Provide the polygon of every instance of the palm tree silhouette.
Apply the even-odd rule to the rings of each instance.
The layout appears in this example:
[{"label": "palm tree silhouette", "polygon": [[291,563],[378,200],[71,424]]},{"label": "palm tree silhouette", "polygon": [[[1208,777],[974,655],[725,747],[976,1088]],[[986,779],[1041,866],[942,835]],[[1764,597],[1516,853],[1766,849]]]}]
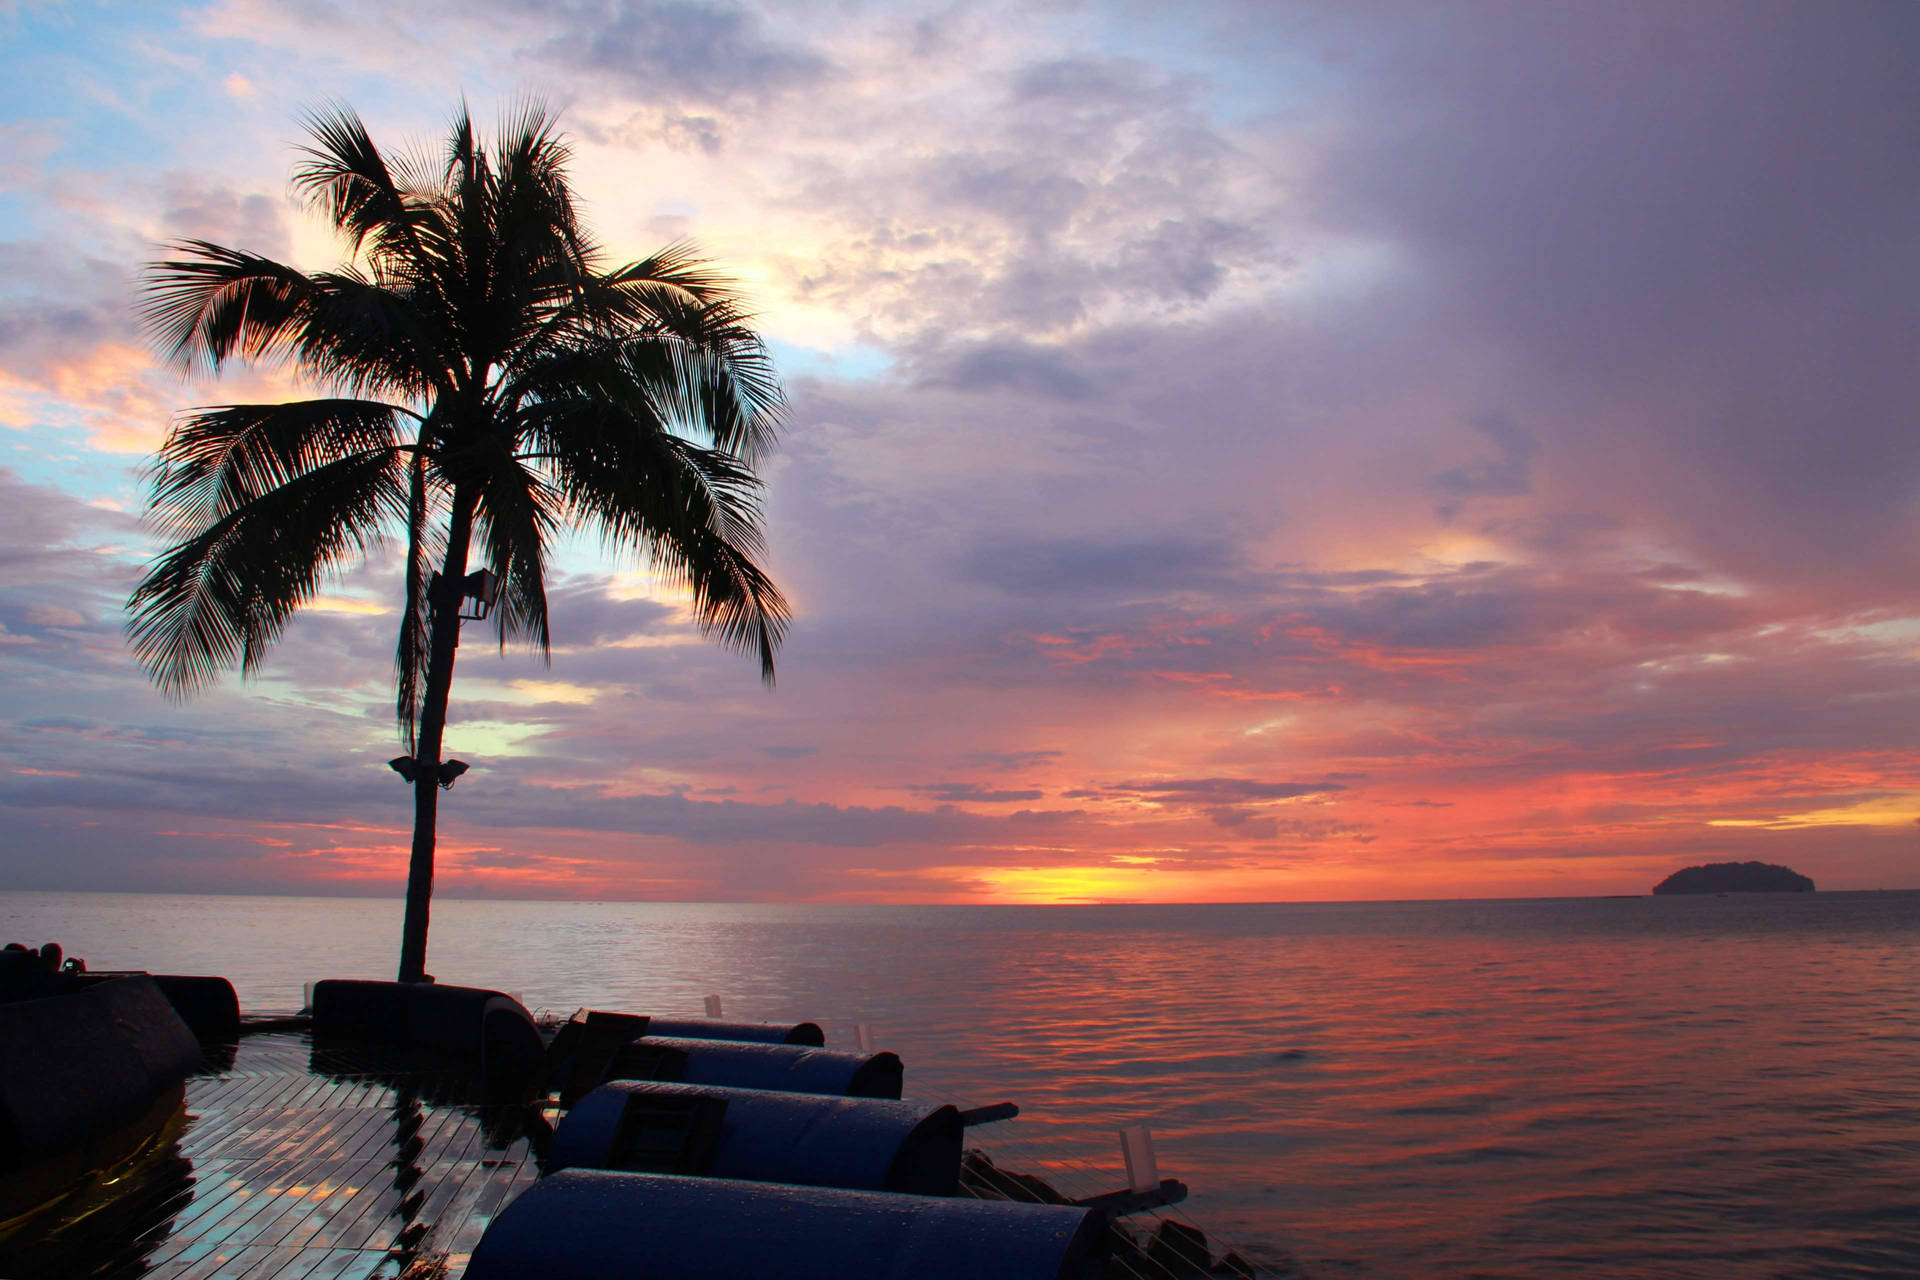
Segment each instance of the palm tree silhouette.
[{"label": "palm tree silhouette", "polygon": [[[543,105],[527,103],[486,146],[462,106],[439,155],[385,155],[347,106],[312,113],[293,186],[340,232],[350,256],[338,270],[308,274],[256,254],[190,239],[146,270],[142,319],[166,359],[181,370],[218,373],[232,360],[283,362],[331,398],[199,408],[181,416],[151,468],[150,518],[169,544],[129,599],[131,646],[151,678],[170,696],[190,695],[236,663],[248,675],[323,579],[362,561],[396,530],[405,532],[405,603],[398,641],[396,710],[408,755],[392,762],[415,786],[415,818],[399,979],[423,981],[439,786],[451,785],[440,758],[464,592],[489,607],[500,642],[524,641],[551,659],[545,581],[549,542],[565,525],[584,525],[689,591],[699,626],[725,644],[756,655],[767,683],[790,614],[765,570],[756,462],[772,446],[785,403],[769,359],[729,283],[678,243],[643,261],[608,269],[580,221],[565,172],[569,149]],[[475,541],[482,570],[467,572]]]}]

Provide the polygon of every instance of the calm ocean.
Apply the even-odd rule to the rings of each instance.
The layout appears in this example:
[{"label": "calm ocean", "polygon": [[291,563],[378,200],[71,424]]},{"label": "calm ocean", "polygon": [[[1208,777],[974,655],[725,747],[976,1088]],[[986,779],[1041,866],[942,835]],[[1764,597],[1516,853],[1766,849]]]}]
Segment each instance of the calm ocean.
[{"label": "calm ocean", "polygon": [[[1194,1188],[1185,1215],[1256,1261],[1317,1277],[1920,1277],[1920,892],[1726,897],[1234,906],[918,907],[436,902],[429,965],[444,981],[513,990],[531,1007],[695,1014],[714,992],[730,1017],[815,1019],[843,1046],[859,1021],[907,1062],[909,1094],[970,1105],[1013,1099],[1023,1115],[985,1135],[1001,1162],[1110,1190],[1123,1182],[1114,1129],[1141,1120],[1153,1126],[1162,1171]],[[226,974],[250,1009],[291,1009],[314,977],[391,977],[400,933],[397,901],[16,893],[0,896],[0,940],[58,940],[93,966]]]}]

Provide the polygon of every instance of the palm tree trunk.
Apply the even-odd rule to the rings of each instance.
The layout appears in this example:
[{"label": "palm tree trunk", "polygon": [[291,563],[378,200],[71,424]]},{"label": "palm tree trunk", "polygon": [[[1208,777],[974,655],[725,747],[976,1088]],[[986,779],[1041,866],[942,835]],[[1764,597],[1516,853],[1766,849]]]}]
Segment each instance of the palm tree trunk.
[{"label": "palm tree trunk", "polygon": [[456,487],[453,499],[445,565],[430,594],[430,625],[428,666],[416,748],[415,815],[398,979],[402,982],[426,982],[425,963],[433,874],[442,741],[459,632],[459,605],[471,535],[475,496]]}]

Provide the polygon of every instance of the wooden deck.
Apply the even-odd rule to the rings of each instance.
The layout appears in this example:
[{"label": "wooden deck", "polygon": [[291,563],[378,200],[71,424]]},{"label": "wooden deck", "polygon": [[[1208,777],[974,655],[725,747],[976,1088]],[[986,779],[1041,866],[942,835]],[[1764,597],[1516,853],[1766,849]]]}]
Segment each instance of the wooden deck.
[{"label": "wooden deck", "polygon": [[488,1221],[537,1177],[535,1146],[542,1149],[552,1116],[532,1107],[475,1104],[459,1080],[431,1070],[399,1069],[330,1051],[316,1053],[308,1035],[288,1031],[248,1034],[237,1043],[231,1060],[188,1082],[184,1113],[152,1152],[0,1242],[0,1276],[10,1280],[146,1277],[162,1280],[409,1280],[459,1276]]},{"label": "wooden deck", "polygon": [[[538,1176],[559,1111],[551,1105],[490,1105],[478,1100],[472,1083],[446,1071],[371,1059],[365,1050],[318,1049],[302,1030],[246,1034],[188,1084],[183,1109],[143,1155],[9,1233],[0,1232],[0,1280],[441,1280],[458,1280],[488,1223]],[[1157,1213],[1116,1236],[1107,1274],[1132,1280],[1254,1275],[1253,1268],[1232,1253],[1211,1264],[1202,1232]],[[1050,1168],[1047,1175],[1062,1186],[1004,1171],[972,1151],[963,1169],[962,1195],[1062,1203],[1070,1170]],[[1104,1190],[1105,1177],[1088,1169],[1073,1194]]]}]

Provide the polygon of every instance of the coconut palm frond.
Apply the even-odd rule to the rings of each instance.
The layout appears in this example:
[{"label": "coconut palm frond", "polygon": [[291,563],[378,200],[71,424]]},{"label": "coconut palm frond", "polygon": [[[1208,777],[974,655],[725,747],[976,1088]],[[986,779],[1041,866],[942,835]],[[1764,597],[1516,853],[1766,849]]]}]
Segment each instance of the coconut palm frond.
[{"label": "coconut palm frond", "polygon": [[763,682],[770,687],[775,683],[775,654],[791,623],[789,605],[761,567],[744,550],[704,529],[676,536],[655,535],[648,540],[650,566],[670,582],[685,586],[692,594],[695,616],[704,633],[728,647],[758,658]]},{"label": "coconut palm frond", "polygon": [[669,534],[697,528],[755,555],[762,551],[760,483],[752,471],[729,453],[703,448],[603,400],[584,400],[545,404],[530,413],[529,439],[539,442],[545,467],[553,476],[571,517],[598,527],[610,546],[627,551],[642,550],[657,529]]},{"label": "coconut palm frond", "polygon": [[620,341],[622,356],[637,377],[647,382],[687,429],[752,463],[773,449],[785,411],[785,399],[765,346],[734,301],[723,298],[702,302],[678,293],[664,293],[654,299],[639,332]]},{"label": "coconut palm frond", "polygon": [[717,278],[687,267],[695,260],[672,251],[641,263],[628,265],[608,274],[587,269],[599,255],[577,227],[568,234],[569,262],[581,263],[583,270],[564,269],[546,273],[535,282],[527,325],[506,364],[510,373],[526,370],[533,362],[569,347],[585,347],[616,340],[651,322],[651,299],[657,295],[672,305],[698,299],[694,290],[711,290]]},{"label": "coconut palm frond", "polygon": [[654,290],[682,294],[699,305],[733,297],[733,283],[700,254],[694,242],[688,239],[674,241],[648,257],[608,272],[603,278],[608,286],[631,292],[639,297],[649,297]]},{"label": "coconut palm frond", "polygon": [[543,463],[554,477],[571,519],[597,527],[610,547],[634,553],[692,593],[700,625],[730,647],[746,649],[760,656],[764,680],[773,679],[773,654],[790,621],[786,604],[755,559],[763,553],[758,479],[741,461],[724,451],[705,449],[600,399],[542,404],[529,412],[528,437],[541,443]]},{"label": "coconut palm frond", "polygon": [[221,668],[237,665],[250,675],[296,610],[312,598],[322,577],[367,554],[405,501],[391,451],[349,455],[303,473],[241,505],[163,554],[129,600],[129,634],[136,657],[163,691],[178,697],[211,683]]},{"label": "coconut palm frond", "polygon": [[422,447],[409,460],[406,523],[408,543],[404,566],[405,600],[396,652],[396,717],[409,755],[417,748],[417,726],[430,639],[430,583],[434,565],[444,553],[444,537],[433,506],[434,491],[429,484],[429,457]]},{"label": "coconut palm frond", "polygon": [[409,288],[403,292],[370,280],[352,269],[314,275],[304,322],[292,347],[302,373],[314,381],[365,395],[384,395],[419,402],[452,385],[446,370],[456,359],[455,340],[440,307],[430,305],[438,300]]},{"label": "coconut palm frond", "polygon": [[401,411],[380,402],[348,399],[320,399],[280,404],[250,404],[196,409],[183,417],[160,450],[150,476],[150,510],[157,527],[176,539],[193,536],[274,488],[327,463],[399,447],[394,418]]},{"label": "coconut palm frond", "polygon": [[499,578],[499,595],[492,614],[502,648],[511,640],[524,640],[550,661],[551,647],[545,587],[547,548],[560,525],[560,500],[539,474],[502,449],[490,449],[480,463],[486,470],[475,515],[475,530],[486,564]]},{"label": "coconut palm frond", "polygon": [[[791,620],[786,602],[756,561],[762,553],[758,478],[730,453],[703,448],[665,431],[635,430],[632,420],[603,406],[578,406],[572,413],[553,405],[542,414],[541,436],[556,448],[548,464],[575,520],[598,528],[610,547],[636,553],[669,582],[689,589],[701,628],[728,646],[758,656],[764,682],[774,683],[774,654]],[[591,445],[577,443],[582,435],[594,439]]]},{"label": "coconut palm frond", "polygon": [[679,366],[676,392],[693,430],[701,433],[717,447],[734,454],[751,464],[772,452],[786,411],[786,402],[769,355],[760,340],[729,314],[700,344],[674,349]]},{"label": "coconut palm frond", "polygon": [[299,149],[308,158],[295,169],[293,185],[343,236],[355,255],[368,248],[375,259],[402,257],[419,249],[413,226],[417,209],[426,193],[396,177],[393,166],[374,142],[356,112],[343,104],[335,103],[306,115],[305,124],[314,144]]},{"label": "coconut palm frond", "polygon": [[257,360],[283,356],[298,340],[313,308],[314,283],[300,271],[274,260],[198,240],[184,240],[169,246],[179,257],[150,264],[143,275],[141,318],[165,361],[187,372],[217,372],[235,355]]}]

